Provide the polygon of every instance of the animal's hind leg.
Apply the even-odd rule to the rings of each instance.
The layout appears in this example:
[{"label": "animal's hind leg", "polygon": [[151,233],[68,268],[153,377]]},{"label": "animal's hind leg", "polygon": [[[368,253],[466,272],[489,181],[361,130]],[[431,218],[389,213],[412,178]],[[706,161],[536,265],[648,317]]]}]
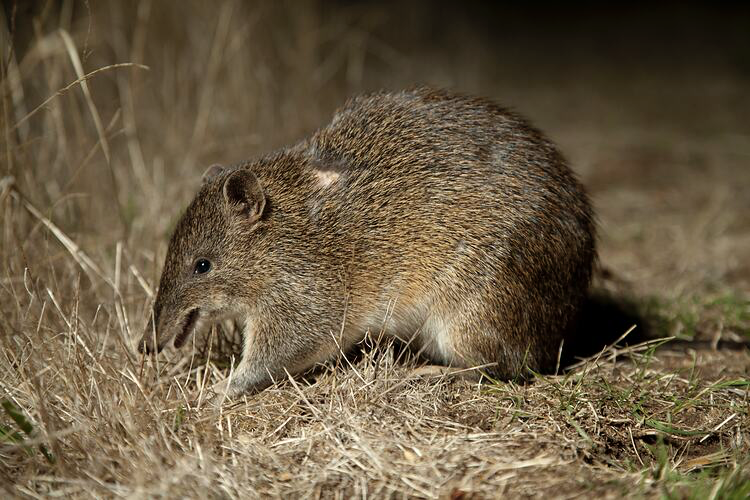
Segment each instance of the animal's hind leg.
[{"label": "animal's hind leg", "polygon": [[[484,372],[491,376],[503,379],[510,379],[525,375],[526,368],[538,369],[540,365],[539,347],[523,324],[508,324],[501,319],[495,310],[466,308],[461,312],[456,306],[433,312],[427,324],[426,342],[431,342],[432,348],[426,343],[425,353],[434,360],[451,367],[464,369],[475,368],[477,372]],[[480,301],[467,301],[467,304],[484,303]]]}]

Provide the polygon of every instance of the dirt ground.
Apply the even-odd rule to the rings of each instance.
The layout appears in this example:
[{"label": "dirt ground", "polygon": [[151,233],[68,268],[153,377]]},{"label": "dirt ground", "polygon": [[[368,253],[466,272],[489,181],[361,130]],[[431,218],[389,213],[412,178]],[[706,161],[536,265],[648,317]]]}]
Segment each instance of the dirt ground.
[{"label": "dirt ground", "polygon": [[[532,7],[476,3],[460,8],[449,2],[225,2],[115,2],[5,3],[3,8],[0,129],[0,492],[11,497],[421,497],[425,498],[584,497],[748,498],[750,491],[750,69],[750,10],[740,5],[663,4],[649,7],[538,4]],[[592,195],[598,217],[600,266],[594,292],[614,306],[587,326],[593,347],[571,370],[521,383],[414,374],[415,361],[390,344],[367,345],[359,357],[335,362],[217,410],[204,402],[204,389],[227,375],[226,344],[214,342],[209,365],[202,345],[144,360],[134,349],[156,288],[169,234],[208,164],[236,162],[294,142],[324,124],[349,95],[383,88],[396,89],[423,83],[489,97],[524,114],[558,144]],[[621,337],[634,323],[636,327],[617,347],[598,348]]]}]

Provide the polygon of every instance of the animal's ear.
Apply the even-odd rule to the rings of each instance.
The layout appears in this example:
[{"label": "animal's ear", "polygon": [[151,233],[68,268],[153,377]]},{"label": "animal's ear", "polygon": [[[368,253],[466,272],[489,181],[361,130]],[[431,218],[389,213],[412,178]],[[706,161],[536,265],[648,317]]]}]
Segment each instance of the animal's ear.
[{"label": "animal's ear", "polygon": [[218,164],[214,164],[209,166],[203,174],[202,179],[202,183],[205,184],[209,182],[216,177],[226,171],[226,167],[222,165]]},{"label": "animal's ear", "polygon": [[231,209],[248,218],[250,222],[255,222],[261,218],[266,204],[266,198],[259,180],[249,169],[241,168],[231,173],[225,181],[223,188],[224,197],[226,202]]}]

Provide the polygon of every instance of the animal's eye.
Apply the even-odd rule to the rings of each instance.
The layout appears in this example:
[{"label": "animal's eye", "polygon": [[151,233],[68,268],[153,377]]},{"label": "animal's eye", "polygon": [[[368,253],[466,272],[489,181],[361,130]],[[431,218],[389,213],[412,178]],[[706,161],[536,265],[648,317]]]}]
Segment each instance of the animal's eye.
[{"label": "animal's eye", "polygon": [[202,274],[208,272],[211,268],[211,263],[208,259],[201,258],[196,261],[194,269],[194,274]]}]

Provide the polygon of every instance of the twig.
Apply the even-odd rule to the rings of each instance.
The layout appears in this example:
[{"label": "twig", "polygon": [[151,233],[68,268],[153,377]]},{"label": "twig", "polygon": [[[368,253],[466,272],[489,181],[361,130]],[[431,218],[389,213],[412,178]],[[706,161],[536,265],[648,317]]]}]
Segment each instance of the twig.
[{"label": "twig", "polygon": [[734,413],[728,417],[714,428],[702,438],[698,442],[702,443],[727,423],[736,417],[737,415],[738,414]]}]

